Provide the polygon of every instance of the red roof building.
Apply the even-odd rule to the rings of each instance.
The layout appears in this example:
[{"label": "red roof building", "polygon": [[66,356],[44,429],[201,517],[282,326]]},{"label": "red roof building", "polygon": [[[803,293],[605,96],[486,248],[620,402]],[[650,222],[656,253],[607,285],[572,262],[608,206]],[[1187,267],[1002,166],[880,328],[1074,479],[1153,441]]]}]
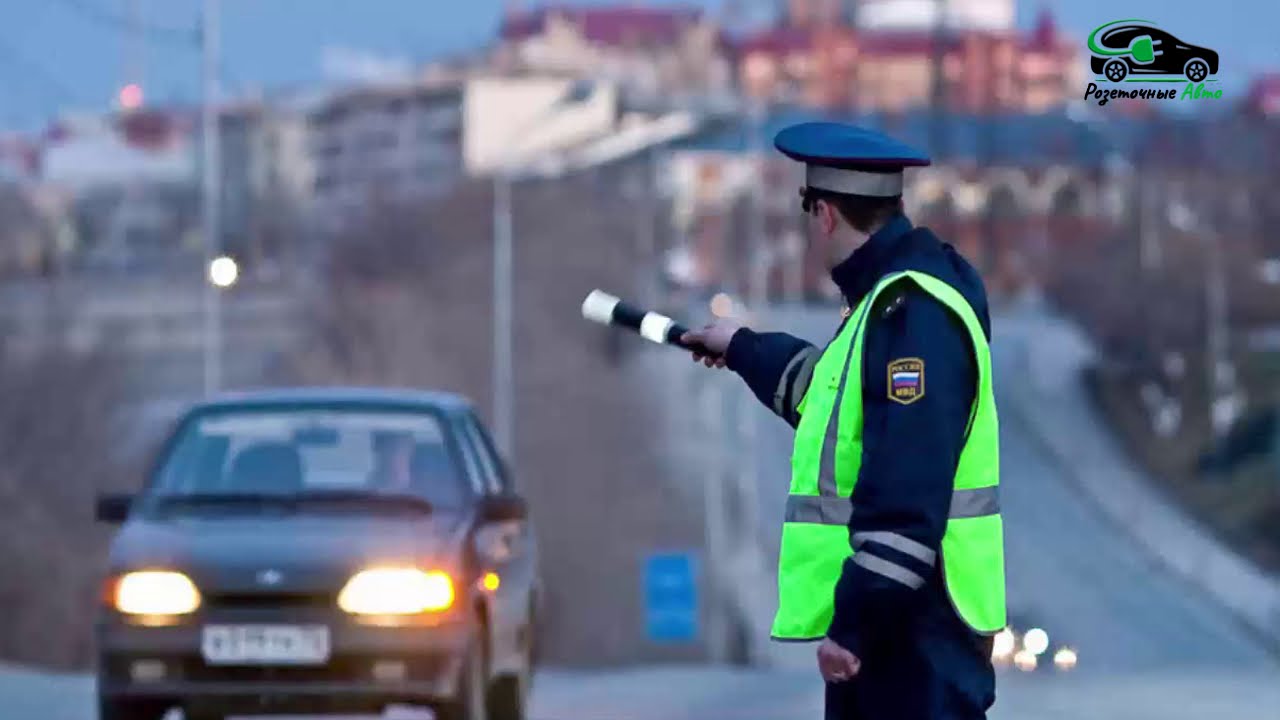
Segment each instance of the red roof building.
[{"label": "red roof building", "polygon": [[1060,34],[1051,14],[1044,11],[1031,33],[971,30],[939,36],[929,31],[857,31],[851,27],[835,25],[803,26],[791,25],[771,28],[743,39],[736,47],[740,85],[751,95],[779,102],[800,101],[824,107],[897,112],[931,103],[936,62],[940,61],[944,79],[943,97],[950,108],[967,112],[1019,111],[1040,112],[1063,104],[1082,90],[1077,44]]},{"label": "red roof building", "polygon": [[638,45],[668,46],[676,44],[685,30],[702,19],[702,11],[696,8],[655,8],[640,6],[600,7],[581,7],[565,5],[554,5],[539,8],[529,12],[510,15],[505,18],[499,34],[504,41],[517,41],[545,34],[560,22],[574,27],[587,42],[611,46]]}]

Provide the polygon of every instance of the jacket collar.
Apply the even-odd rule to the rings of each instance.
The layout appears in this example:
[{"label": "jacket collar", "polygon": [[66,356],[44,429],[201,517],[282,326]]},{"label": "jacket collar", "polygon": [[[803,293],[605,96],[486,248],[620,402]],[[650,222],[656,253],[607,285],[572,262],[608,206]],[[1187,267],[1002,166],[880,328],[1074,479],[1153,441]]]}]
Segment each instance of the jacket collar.
[{"label": "jacket collar", "polygon": [[831,276],[845,298],[850,308],[855,307],[883,275],[887,273],[892,260],[899,251],[899,240],[913,229],[913,225],[903,212],[893,217],[847,258],[832,269]]}]

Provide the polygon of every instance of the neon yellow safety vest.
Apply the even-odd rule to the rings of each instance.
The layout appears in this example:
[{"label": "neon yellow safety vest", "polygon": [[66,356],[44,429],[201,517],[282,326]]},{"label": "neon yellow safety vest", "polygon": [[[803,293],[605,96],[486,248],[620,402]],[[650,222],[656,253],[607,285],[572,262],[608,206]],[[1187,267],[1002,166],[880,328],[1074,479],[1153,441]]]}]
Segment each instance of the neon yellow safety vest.
[{"label": "neon yellow safety vest", "polygon": [[997,495],[999,477],[998,424],[993,391],[989,344],[976,314],[961,294],[945,282],[922,272],[906,271],[885,275],[860,303],[816,364],[809,387],[799,407],[801,415],[794,442],[791,483],[783,529],[779,569],[779,607],[770,633],[778,640],[811,640],[824,638],[833,615],[834,591],[844,561],[854,553],[847,524],[853,511],[851,501],[862,458],[863,406],[862,402],[863,348],[868,314],[878,295],[895,282],[909,278],[962,319],[976,349],[978,381],[968,434],[953,481],[953,494],[941,552],[946,589],[959,616],[976,632],[992,635],[1006,625],[1002,522]]}]

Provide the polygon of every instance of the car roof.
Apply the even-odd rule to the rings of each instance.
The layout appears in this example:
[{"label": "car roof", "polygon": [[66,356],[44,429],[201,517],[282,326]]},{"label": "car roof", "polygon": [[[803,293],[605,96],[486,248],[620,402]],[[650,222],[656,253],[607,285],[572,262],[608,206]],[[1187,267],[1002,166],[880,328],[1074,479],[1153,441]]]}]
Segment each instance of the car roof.
[{"label": "car roof", "polygon": [[207,411],[245,407],[257,408],[275,406],[292,407],[313,405],[319,407],[334,405],[381,407],[442,411],[452,415],[472,411],[472,402],[464,396],[442,391],[405,388],[344,386],[313,386],[229,391],[197,403],[189,410],[188,415]]}]

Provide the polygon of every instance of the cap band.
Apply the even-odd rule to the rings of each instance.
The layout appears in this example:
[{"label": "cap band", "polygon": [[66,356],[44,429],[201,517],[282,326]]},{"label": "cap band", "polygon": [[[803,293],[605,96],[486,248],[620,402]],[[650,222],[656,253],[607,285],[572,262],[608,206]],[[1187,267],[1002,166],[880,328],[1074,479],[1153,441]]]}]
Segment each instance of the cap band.
[{"label": "cap band", "polygon": [[815,165],[806,165],[806,183],[808,187],[840,193],[873,197],[895,197],[903,194],[903,172],[877,173]]}]

